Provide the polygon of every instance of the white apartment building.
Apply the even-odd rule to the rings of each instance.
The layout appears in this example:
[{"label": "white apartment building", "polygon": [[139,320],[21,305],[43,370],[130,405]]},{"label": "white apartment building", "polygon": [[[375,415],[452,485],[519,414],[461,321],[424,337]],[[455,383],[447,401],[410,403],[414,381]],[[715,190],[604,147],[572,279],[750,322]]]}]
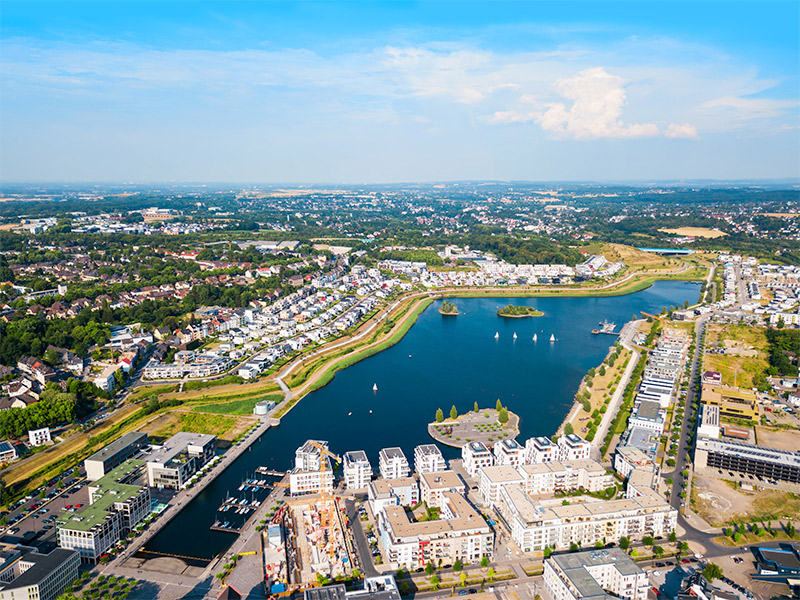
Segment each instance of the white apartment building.
[{"label": "white apartment building", "polygon": [[412,507],[419,503],[420,499],[419,485],[414,477],[406,477],[394,479],[380,479],[370,482],[368,486],[368,498],[373,514],[377,514],[384,506],[393,506],[397,505],[406,507]]},{"label": "white apartment building", "polygon": [[496,465],[509,465],[516,468],[523,463],[524,448],[514,439],[504,439],[495,443],[493,449]]},{"label": "white apartment building", "polygon": [[372,478],[373,471],[366,454],[364,451],[351,451],[344,454],[343,459],[343,472],[345,483],[346,490],[363,489],[367,488]]},{"label": "white apartment building", "polygon": [[546,595],[553,600],[580,600],[584,598],[609,598],[608,592],[619,598],[630,600],[646,600],[649,587],[648,575],[624,552],[616,548],[608,549],[590,550],[574,553],[552,556],[544,562],[543,582]]},{"label": "white apartment building", "polygon": [[478,478],[478,472],[480,468],[494,466],[494,456],[487,446],[481,442],[469,442],[462,447],[462,464],[466,472],[473,478]]},{"label": "white apartment building", "polygon": [[295,455],[295,467],[290,473],[290,492],[292,496],[322,493],[332,493],[334,484],[334,476],[329,457],[325,454],[328,448],[328,442],[319,440],[307,440],[305,444],[297,449]]},{"label": "white apartment building", "polygon": [[466,487],[462,479],[453,471],[448,470],[431,473],[424,473],[420,475],[420,482],[421,500],[426,503],[429,507],[442,508],[444,493],[449,492],[454,492],[465,496]]},{"label": "white apartment building", "polygon": [[209,434],[205,434],[186,432],[179,432],[165,441],[162,447],[151,454],[147,459],[147,466],[148,482],[151,487],[174,489],[181,489],[198,470],[214,457],[216,442],[216,436]]},{"label": "white apartment building", "polygon": [[632,471],[639,468],[653,467],[653,460],[640,449],[632,446],[617,446],[614,458],[614,469],[623,479],[627,479]]},{"label": "white apartment building", "polygon": [[541,437],[530,438],[526,441],[525,448],[525,456],[524,463],[529,464],[544,463],[559,460],[559,446],[548,437],[540,436]]},{"label": "white apartment building", "polygon": [[379,454],[379,469],[381,476],[385,479],[394,479],[408,477],[411,471],[408,461],[401,448],[397,447],[383,448]]},{"label": "white apartment building", "polygon": [[414,452],[414,468],[418,474],[439,472],[447,470],[448,466],[439,447],[434,444],[421,445],[416,446]]},{"label": "white apartment building", "polygon": [[642,401],[635,407],[628,420],[628,429],[638,427],[652,431],[657,435],[661,435],[664,428],[666,416],[666,411],[662,409],[659,403],[650,401]]},{"label": "white apartment building", "polygon": [[524,479],[523,489],[528,494],[535,495],[552,494],[559,491],[569,491],[583,489],[592,492],[599,492],[613,485],[613,476],[606,472],[605,468],[594,460],[587,459],[577,461],[540,463],[529,465],[522,465],[518,470]]},{"label": "white apartment building", "polygon": [[677,511],[670,506],[664,498],[649,488],[640,489],[638,497],[604,501],[600,501],[591,497],[572,497],[566,506],[560,498],[544,500],[526,494],[522,484],[501,486],[496,509],[512,533],[512,537],[523,552],[539,551],[547,547],[558,549],[569,548],[572,543],[590,547],[599,541],[616,542],[623,536],[633,539],[641,539],[644,535],[665,536],[676,528]]},{"label": "white apartment building", "polygon": [[589,459],[590,455],[591,444],[576,434],[567,434],[558,439],[559,459],[560,462],[569,462]]},{"label": "white apartment building", "polygon": [[407,569],[422,568],[430,562],[434,564],[453,564],[457,559],[466,564],[479,562],[485,555],[491,560],[493,553],[494,533],[484,519],[464,497],[454,492],[444,492],[441,507],[441,518],[433,521],[411,522],[402,506],[385,506],[376,515],[378,531],[389,561]]},{"label": "white apartment building", "polygon": [[524,484],[524,478],[517,469],[509,465],[497,465],[479,469],[479,487],[484,503],[490,507],[495,506],[499,496],[499,492],[502,487],[512,484]]},{"label": "white apartment building", "polygon": [[39,428],[41,429],[28,430],[29,442],[31,446],[38,446],[47,444],[51,442],[51,433],[49,427]]}]

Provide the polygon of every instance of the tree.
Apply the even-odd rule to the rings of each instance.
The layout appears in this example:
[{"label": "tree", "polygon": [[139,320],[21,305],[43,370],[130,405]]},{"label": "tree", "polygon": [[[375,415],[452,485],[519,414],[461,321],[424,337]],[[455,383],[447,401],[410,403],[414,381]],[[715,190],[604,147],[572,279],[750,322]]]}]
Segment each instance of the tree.
[{"label": "tree", "polygon": [[458,416],[458,412],[455,406],[453,405],[450,410],[450,418],[452,419],[456,419]]},{"label": "tree", "polygon": [[504,407],[499,411],[498,418],[499,423],[504,424],[508,422],[509,418],[508,412],[506,408]]},{"label": "tree", "polygon": [[577,552],[580,550],[580,546],[577,543],[573,542],[570,545],[569,551],[572,552]]},{"label": "tree", "polygon": [[438,590],[440,581],[439,577],[433,574],[430,578],[430,582],[434,590]]},{"label": "tree", "polygon": [[572,424],[573,423],[567,423],[564,427],[564,434],[567,435],[574,434],[574,428]]},{"label": "tree", "polygon": [[465,572],[461,572],[459,579],[460,579],[461,586],[464,587],[466,584],[467,579],[467,575]]},{"label": "tree", "polygon": [[487,572],[487,578],[488,578],[490,582],[492,582],[496,574],[494,568],[490,567],[488,571]]},{"label": "tree", "polygon": [[653,553],[656,557],[660,557],[664,554],[664,549],[660,546],[656,545],[654,545],[652,549]]},{"label": "tree", "polygon": [[443,412],[441,408],[437,408],[435,415],[435,418],[436,422],[440,423],[444,421],[444,416]]},{"label": "tree", "polygon": [[668,537],[668,538],[671,543],[675,543],[677,540],[677,535],[675,530],[673,529],[670,533]]},{"label": "tree", "polygon": [[489,563],[490,562],[488,557],[486,556],[484,556],[481,558],[480,565],[483,569],[484,568],[488,567]]},{"label": "tree", "polygon": [[478,413],[480,409],[479,408],[478,403],[476,400],[474,403],[474,412],[477,413]]},{"label": "tree", "polygon": [[605,376],[606,374],[606,370],[604,365],[601,365],[598,371],[599,375],[601,376]]},{"label": "tree", "polygon": [[502,408],[502,404],[499,398],[498,398],[496,402],[496,410],[498,411]]},{"label": "tree", "polygon": [[630,541],[628,537],[624,536],[620,538],[619,543],[620,548],[626,551],[630,546]]},{"label": "tree", "polygon": [[435,570],[435,566],[432,562],[428,562],[425,568],[425,570],[426,574],[430,576],[431,575],[433,574]]},{"label": "tree", "polygon": [[552,554],[552,549],[548,546],[547,546],[544,548],[543,555],[545,559],[549,558]]},{"label": "tree", "polygon": [[652,546],[655,542],[653,537],[649,535],[647,535],[642,538],[642,543],[646,546]]},{"label": "tree", "polygon": [[702,570],[702,575],[710,582],[716,579],[721,579],[723,576],[723,569],[713,562],[709,562]]},{"label": "tree", "polygon": [[453,570],[457,572],[463,570],[463,564],[461,560],[457,558],[454,563],[453,566]]},{"label": "tree", "polygon": [[51,366],[55,366],[59,364],[61,359],[59,353],[52,349],[48,349],[45,353],[43,358],[45,362]]}]

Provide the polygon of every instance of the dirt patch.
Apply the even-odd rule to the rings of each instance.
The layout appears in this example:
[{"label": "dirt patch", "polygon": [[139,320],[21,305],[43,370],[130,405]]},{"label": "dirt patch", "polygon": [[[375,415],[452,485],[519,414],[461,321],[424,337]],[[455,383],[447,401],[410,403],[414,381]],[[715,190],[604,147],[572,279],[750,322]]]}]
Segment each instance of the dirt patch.
[{"label": "dirt patch", "polygon": [[715,526],[721,526],[741,521],[747,522],[777,519],[783,517],[797,518],[800,514],[800,497],[793,493],[777,490],[767,490],[751,491],[738,488],[731,482],[695,473],[693,488],[694,509],[708,523]]},{"label": "dirt patch", "polygon": [[705,369],[721,372],[723,384],[747,389],[756,386],[756,379],[760,377],[768,367],[767,358],[767,341],[763,328],[747,326],[719,325],[711,325],[708,329],[708,350],[704,358]]},{"label": "dirt patch", "polygon": [[669,233],[682,236],[687,236],[708,238],[712,239],[722,237],[728,235],[727,233],[721,231],[708,228],[696,227],[681,227],[683,228],[671,229],[659,229],[658,231],[665,233]]},{"label": "dirt patch", "polygon": [[165,439],[181,431],[186,431],[198,433],[206,433],[215,435],[221,440],[231,441],[248,429],[254,422],[253,418],[225,416],[221,415],[178,411],[171,411],[163,414],[152,420],[145,427],[138,429],[156,438]]},{"label": "dirt patch", "polygon": [[759,426],[756,426],[758,444],[766,447],[795,452],[800,446],[800,431],[795,430],[777,429],[771,429]]}]

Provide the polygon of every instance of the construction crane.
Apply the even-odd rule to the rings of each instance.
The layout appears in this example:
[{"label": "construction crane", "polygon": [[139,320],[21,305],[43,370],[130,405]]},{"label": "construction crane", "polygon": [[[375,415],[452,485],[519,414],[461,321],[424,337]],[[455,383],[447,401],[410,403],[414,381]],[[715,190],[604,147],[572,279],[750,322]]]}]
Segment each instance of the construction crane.
[{"label": "construction crane", "polygon": [[646,316],[644,317],[649,317],[655,320],[661,320],[665,317],[662,315],[658,316],[647,313],[644,311],[640,311],[642,315]]},{"label": "construction crane", "polygon": [[[333,500],[332,489],[328,490],[321,478],[320,483],[320,493],[321,497],[320,506],[320,524],[325,530],[329,532],[329,556],[332,571],[335,551],[334,550],[334,537],[330,529],[330,513],[332,503],[335,512],[335,501]],[[320,470],[323,474],[327,471],[328,463],[325,457],[331,458],[341,464],[341,458],[337,455],[328,450],[325,446],[313,440],[309,440],[309,444],[319,450],[320,454]]]}]

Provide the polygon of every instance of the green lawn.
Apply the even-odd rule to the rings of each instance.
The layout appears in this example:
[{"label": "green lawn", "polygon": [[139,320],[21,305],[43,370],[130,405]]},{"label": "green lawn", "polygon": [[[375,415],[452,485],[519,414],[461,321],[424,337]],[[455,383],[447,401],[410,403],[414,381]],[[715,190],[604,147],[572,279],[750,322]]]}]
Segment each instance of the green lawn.
[{"label": "green lawn", "polygon": [[225,402],[202,405],[194,408],[194,412],[236,415],[240,415],[244,416],[253,414],[253,410],[256,403],[262,401],[272,401],[279,403],[283,398],[283,394],[269,394]]}]

